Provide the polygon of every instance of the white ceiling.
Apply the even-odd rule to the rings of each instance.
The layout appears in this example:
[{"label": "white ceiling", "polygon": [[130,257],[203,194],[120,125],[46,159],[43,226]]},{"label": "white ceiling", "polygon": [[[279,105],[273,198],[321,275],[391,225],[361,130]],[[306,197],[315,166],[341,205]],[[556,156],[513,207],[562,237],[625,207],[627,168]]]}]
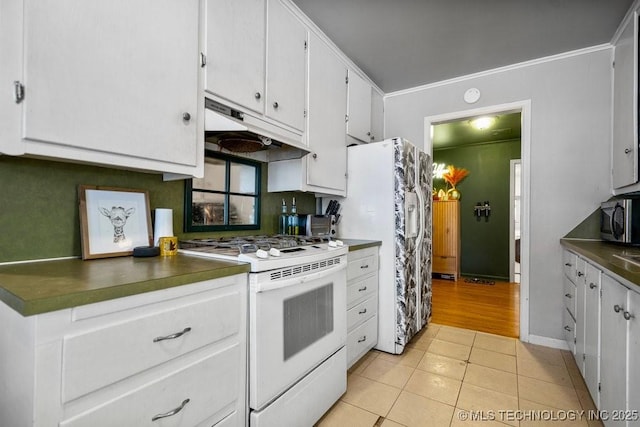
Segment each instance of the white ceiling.
[{"label": "white ceiling", "polygon": [[296,5],[329,36],[336,45],[346,54],[386,93],[449,79],[512,64],[602,44],[608,43],[634,0],[292,0]]}]

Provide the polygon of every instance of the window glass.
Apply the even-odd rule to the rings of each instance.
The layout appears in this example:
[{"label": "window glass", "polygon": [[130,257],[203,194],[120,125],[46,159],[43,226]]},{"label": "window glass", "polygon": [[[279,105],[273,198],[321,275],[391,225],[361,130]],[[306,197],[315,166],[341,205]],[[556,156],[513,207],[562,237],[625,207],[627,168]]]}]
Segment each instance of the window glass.
[{"label": "window glass", "polygon": [[261,164],[253,161],[227,156],[217,153],[208,152],[205,160],[204,177],[187,180],[185,186],[185,231],[210,231],[244,229],[258,229],[260,225],[260,178]]}]

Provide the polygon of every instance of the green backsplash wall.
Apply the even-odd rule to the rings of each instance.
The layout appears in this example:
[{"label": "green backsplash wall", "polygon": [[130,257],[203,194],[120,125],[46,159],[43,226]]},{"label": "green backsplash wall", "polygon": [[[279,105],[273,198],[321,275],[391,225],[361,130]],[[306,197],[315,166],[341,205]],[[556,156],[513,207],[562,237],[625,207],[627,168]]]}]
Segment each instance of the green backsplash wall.
[{"label": "green backsplash wall", "polygon": [[[510,202],[509,187],[510,159],[520,159],[520,140],[495,143],[463,146],[459,148],[434,150],[434,162],[449,164],[468,169],[470,174],[457,186],[461,194],[460,208],[461,212],[461,274],[466,276],[491,278],[505,280],[509,279],[509,206]],[[487,222],[483,216],[480,220],[473,215],[476,202],[490,201],[491,213]],[[445,188],[443,179],[434,179],[435,189]]]},{"label": "green backsplash wall", "polygon": [[163,181],[162,175],[136,172],[93,166],[0,155],[0,262],[74,256],[81,256],[80,232],[77,189],[79,184],[141,189],[148,190],[152,215],[155,208],[172,208],[174,213],[174,233],[179,237],[223,236],[228,235],[277,234],[277,219],[280,212],[282,197],[290,207],[292,196],[296,198],[299,213],[316,213],[315,195],[301,192],[267,193],[267,164],[262,165],[262,188],[261,229],[241,232],[197,233],[183,233],[184,181]]}]

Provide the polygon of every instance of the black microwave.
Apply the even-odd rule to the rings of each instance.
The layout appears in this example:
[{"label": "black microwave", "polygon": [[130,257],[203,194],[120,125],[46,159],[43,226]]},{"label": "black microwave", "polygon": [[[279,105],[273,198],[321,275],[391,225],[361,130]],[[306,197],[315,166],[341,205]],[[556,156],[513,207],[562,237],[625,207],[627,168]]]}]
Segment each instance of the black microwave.
[{"label": "black microwave", "polygon": [[601,203],[601,210],[600,232],[602,240],[632,245],[640,245],[640,198],[620,198]]}]

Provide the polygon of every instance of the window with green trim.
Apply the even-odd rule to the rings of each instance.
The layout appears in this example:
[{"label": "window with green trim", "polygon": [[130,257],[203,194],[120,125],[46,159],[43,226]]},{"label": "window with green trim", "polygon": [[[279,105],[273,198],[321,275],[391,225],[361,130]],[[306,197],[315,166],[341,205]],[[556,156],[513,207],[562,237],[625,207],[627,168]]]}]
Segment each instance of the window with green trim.
[{"label": "window with green trim", "polygon": [[207,151],[205,155],[204,177],[186,180],[185,197],[185,232],[259,229],[260,225],[260,185],[261,167],[260,163],[245,159],[228,156],[218,153]]}]

